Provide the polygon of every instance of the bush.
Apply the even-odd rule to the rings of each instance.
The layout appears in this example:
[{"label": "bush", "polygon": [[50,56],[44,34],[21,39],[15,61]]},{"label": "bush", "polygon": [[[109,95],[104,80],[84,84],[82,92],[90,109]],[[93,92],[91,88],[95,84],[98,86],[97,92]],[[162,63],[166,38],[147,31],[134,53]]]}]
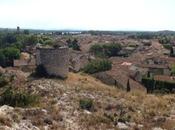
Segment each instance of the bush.
[{"label": "bush", "polygon": [[163,36],[159,38],[159,43],[164,44],[170,44],[171,42],[171,38],[167,36]]},{"label": "bush", "polygon": [[1,49],[0,52],[0,65],[4,67],[9,66],[13,66],[13,60],[15,59],[19,59],[20,55],[20,50],[15,47],[6,47],[8,48]]},{"label": "bush", "polygon": [[92,110],[93,106],[93,100],[89,99],[81,99],[79,102],[79,103],[81,109],[90,110],[88,111]]},{"label": "bush", "polygon": [[34,45],[38,43],[38,37],[35,35],[29,35],[25,38],[25,42],[29,45]]},{"label": "bush", "polygon": [[45,45],[53,45],[53,41],[49,39],[50,40],[46,40],[42,43]]},{"label": "bush", "polygon": [[99,44],[94,44],[96,45],[92,45],[90,48],[90,52],[99,57],[104,57],[103,48],[103,46]]},{"label": "bush", "polygon": [[171,44],[163,44],[164,48],[165,48],[169,50],[171,50],[172,46]]},{"label": "bush", "polygon": [[5,86],[9,83],[8,82],[4,77],[5,76],[0,76],[0,88]]},{"label": "bush", "polygon": [[26,93],[27,92],[19,91],[17,92],[11,89],[13,88],[9,87],[0,97],[0,105],[7,105],[15,107],[23,107],[33,105],[39,101],[39,100],[38,96]]},{"label": "bush", "polygon": [[84,72],[87,73],[91,74],[99,72],[104,71],[110,70],[112,67],[112,63],[109,61],[104,59],[102,60],[94,60],[87,64],[84,68]]},{"label": "bush", "polygon": [[174,64],[171,69],[171,75],[174,76],[175,76],[175,64]]},{"label": "bush", "polygon": [[70,39],[69,39],[65,42],[67,42],[69,48],[73,48],[71,49],[79,51],[81,50],[80,47],[79,43],[78,43],[77,39],[74,39],[73,41]]}]

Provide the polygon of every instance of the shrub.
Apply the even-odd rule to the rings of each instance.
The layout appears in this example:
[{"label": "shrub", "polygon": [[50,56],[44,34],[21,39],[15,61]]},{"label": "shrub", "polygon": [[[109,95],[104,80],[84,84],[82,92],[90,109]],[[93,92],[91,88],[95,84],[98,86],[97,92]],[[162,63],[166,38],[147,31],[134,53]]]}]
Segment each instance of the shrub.
[{"label": "shrub", "polygon": [[112,43],[110,44],[102,44],[104,45],[96,44],[91,46],[90,51],[90,52],[99,57],[108,57],[117,56],[119,51],[121,50],[121,45],[119,44]]},{"label": "shrub", "polygon": [[47,40],[43,42],[45,46],[46,45],[53,45],[53,41],[51,40]]},{"label": "shrub", "polygon": [[169,50],[171,50],[172,46],[171,44],[163,44],[164,48],[165,48]]},{"label": "shrub", "polygon": [[81,109],[90,110],[88,111],[92,110],[93,106],[93,100],[89,99],[81,99],[79,102],[79,103]]},{"label": "shrub", "polygon": [[112,67],[112,63],[109,61],[104,59],[102,60],[94,60],[87,64],[84,68],[84,72],[87,73],[91,74],[99,72],[104,71],[110,70]]},{"label": "shrub", "polygon": [[6,91],[5,89],[5,91],[0,97],[0,105],[7,105],[15,107],[23,107],[31,105],[33,105],[38,102],[38,98],[39,100],[38,96],[31,94],[29,94],[23,91],[18,91],[18,92],[14,90],[13,91],[11,87],[9,87],[9,89],[8,87]]},{"label": "shrub", "polygon": [[74,50],[80,51],[80,45],[78,43],[77,39],[74,39],[73,41],[70,39],[69,39],[65,42],[67,42],[69,48],[72,48]]},{"label": "shrub", "polygon": [[0,76],[0,88],[5,86],[9,83],[8,82],[4,77],[5,76]]},{"label": "shrub", "polygon": [[104,57],[103,49],[102,45],[98,44],[94,44],[96,45],[92,45],[90,48],[90,52],[99,57]]},{"label": "shrub", "polygon": [[169,44],[171,42],[171,38],[167,36],[163,36],[159,38],[159,43],[164,44]]},{"label": "shrub", "polygon": [[116,44],[112,43],[113,44],[109,44],[103,45],[105,55],[109,57],[116,56],[118,55],[118,53],[121,49],[121,48],[120,44]]},{"label": "shrub", "polygon": [[174,64],[171,69],[171,75],[174,76],[175,76],[175,64]]}]

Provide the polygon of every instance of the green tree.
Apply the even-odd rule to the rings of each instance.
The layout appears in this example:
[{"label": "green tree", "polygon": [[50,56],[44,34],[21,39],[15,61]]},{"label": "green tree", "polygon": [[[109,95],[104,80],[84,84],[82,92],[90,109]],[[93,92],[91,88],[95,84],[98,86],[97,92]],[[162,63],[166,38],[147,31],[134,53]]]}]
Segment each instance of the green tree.
[{"label": "green tree", "polygon": [[2,39],[2,43],[7,46],[10,44],[17,42],[16,35],[13,33],[7,33],[6,35],[5,33]]},{"label": "green tree", "polygon": [[4,49],[3,48],[3,53],[5,56],[5,61],[7,66],[12,66],[13,64],[13,60],[15,59],[19,59],[20,55],[20,50],[16,48],[12,47],[8,47]]},{"label": "green tree", "polygon": [[5,64],[5,55],[3,54],[3,50],[1,48],[0,53],[0,66],[3,66],[4,68]]},{"label": "green tree", "polygon": [[98,57],[108,57],[117,56],[119,51],[121,50],[121,45],[120,44],[112,43],[110,44],[102,44],[102,45],[100,44],[96,44],[91,46],[90,51],[92,53]]},{"label": "green tree", "polygon": [[26,40],[27,44],[30,45],[34,45],[38,43],[38,37],[35,35],[31,35],[27,37]]},{"label": "green tree", "polygon": [[44,45],[53,45],[53,41],[49,39],[49,40],[44,41]]},{"label": "green tree", "polygon": [[72,48],[72,42],[70,38],[67,40],[66,41],[69,48]]},{"label": "green tree", "polygon": [[171,75],[174,76],[175,76],[175,64],[174,64],[171,69]]},{"label": "green tree", "polygon": [[98,44],[94,44],[96,45],[92,45],[90,48],[90,52],[99,57],[103,57],[104,56],[103,49],[102,45]]},{"label": "green tree", "polygon": [[25,29],[23,32],[24,34],[29,35],[29,30]]},{"label": "green tree", "polygon": [[174,51],[173,47],[171,47],[170,54],[171,57],[175,56],[174,55]]},{"label": "green tree", "polygon": [[110,70],[112,67],[112,63],[109,61],[105,59],[101,60],[94,60],[87,64],[84,68],[84,72],[87,73],[91,74],[104,71]]},{"label": "green tree", "polygon": [[72,42],[71,39],[69,39],[65,42],[67,42],[69,48],[72,48],[74,50],[80,51],[80,45],[78,43],[77,39],[74,39]]},{"label": "green tree", "polygon": [[130,87],[130,80],[128,78],[127,85],[127,92],[130,92],[131,88]]},{"label": "green tree", "polygon": [[117,56],[118,53],[121,49],[121,45],[119,44],[112,43],[110,44],[104,44],[103,47],[105,51],[104,50],[105,55],[109,57],[113,56]]}]

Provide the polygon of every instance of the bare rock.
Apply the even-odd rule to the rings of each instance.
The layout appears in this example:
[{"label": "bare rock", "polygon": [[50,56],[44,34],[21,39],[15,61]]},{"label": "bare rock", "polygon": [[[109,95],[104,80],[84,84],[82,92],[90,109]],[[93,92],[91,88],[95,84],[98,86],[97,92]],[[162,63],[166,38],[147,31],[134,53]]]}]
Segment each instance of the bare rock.
[{"label": "bare rock", "polygon": [[159,127],[156,127],[151,130],[165,130]]},{"label": "bare rock", "polygon": [[120,130],[128,130],[130,128],[124,123],[120,122],[119,121],[117,125]]},{"label": "bare rock", "polygon": [[0,115],[7,115],[9,113],[13,112],[14,108],[6,105],[4,105],[0,107]]},{"label": "bare rock", "polygon": [[33,125],[32,124],[29,120],[22,120],[20,123],[12,127],[13,129],[18,130],[41,130],[39,128]]}]

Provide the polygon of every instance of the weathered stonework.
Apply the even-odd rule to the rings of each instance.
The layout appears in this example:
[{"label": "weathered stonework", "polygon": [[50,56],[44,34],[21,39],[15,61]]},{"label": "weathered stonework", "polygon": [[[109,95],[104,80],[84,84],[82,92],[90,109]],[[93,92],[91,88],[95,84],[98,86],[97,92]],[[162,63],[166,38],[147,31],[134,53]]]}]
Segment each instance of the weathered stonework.
[{"label": "weathered stonework", "polygon": [[68,74],[69,70],[69,51],[67,47],[60,47],[58,48],[37,48],[36,59],[37,66],[38,65],[43,65],[47,72],[50,76],[57,76],[62,78],[66,78]]}]

